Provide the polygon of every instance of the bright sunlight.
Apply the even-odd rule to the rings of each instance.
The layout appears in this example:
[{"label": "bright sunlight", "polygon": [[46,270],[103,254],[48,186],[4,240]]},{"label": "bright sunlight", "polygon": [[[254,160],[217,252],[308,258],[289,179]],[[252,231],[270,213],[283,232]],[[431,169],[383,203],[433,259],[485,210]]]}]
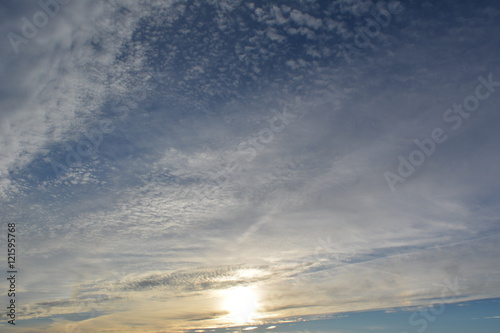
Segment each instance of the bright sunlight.
[{"label": "bright sunlight", "polygon": [[228,318],[235,324],[242,324],[250,322],[256,318],[257,298],[255,293],[252,287],[235,287],[225,291],[224,308],[226,310],[229,312]]}]

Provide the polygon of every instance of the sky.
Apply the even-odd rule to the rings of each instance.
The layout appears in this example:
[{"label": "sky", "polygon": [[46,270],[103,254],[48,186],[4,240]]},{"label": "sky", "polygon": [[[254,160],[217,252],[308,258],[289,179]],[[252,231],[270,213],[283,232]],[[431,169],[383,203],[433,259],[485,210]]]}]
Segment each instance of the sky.
[{"label": "sky", "polygon": [[[189,332],[427,333],[458,332],[497,333],[500,326],[500,116],[498,108],[500,97],[500,3],[486,0],[443,1],[299,0],[282,1],[194,0],[27,1],[1,0],[0,7],[0,195],[2,264],[0,331],[27,333],[128,332],[132,333]],[[9,273],[7,248],[15,237],[15,273]],[[5,310],[15,300],[15,319]],[[13,283],[16,295],[8,296]]]}]

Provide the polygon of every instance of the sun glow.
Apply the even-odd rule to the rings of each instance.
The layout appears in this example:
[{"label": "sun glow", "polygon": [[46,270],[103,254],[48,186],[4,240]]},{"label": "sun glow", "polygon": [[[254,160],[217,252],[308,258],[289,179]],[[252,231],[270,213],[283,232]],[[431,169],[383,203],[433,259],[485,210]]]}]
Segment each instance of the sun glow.
[{"label": "sun glow", "polygon": [[235,287],[225,291],[224,302],[224,309],[229,312],[228,319],[234,324],[241,324],[248,323],[255,319],[257,314],[256,312],[257,308],[257,298],[255,292],[252,287]]}]

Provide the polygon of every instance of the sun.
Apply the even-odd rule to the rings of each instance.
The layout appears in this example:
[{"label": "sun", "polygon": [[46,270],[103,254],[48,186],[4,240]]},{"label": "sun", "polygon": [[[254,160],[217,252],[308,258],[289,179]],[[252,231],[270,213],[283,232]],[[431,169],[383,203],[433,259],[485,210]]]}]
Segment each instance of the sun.
[{"label": "sun", "polygon": [[242,324],[250,322],[256,318],[257,302],[257,298],[255,292],[252,287],[235,287],[225,291],[224,304],[224,309],[229,313],[227,318],[235,324]]}]

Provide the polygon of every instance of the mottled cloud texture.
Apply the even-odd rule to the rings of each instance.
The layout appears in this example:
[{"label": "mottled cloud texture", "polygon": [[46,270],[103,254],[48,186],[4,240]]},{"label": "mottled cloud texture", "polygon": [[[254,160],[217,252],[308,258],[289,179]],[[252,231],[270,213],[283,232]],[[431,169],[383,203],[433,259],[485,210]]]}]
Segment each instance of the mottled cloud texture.
[{"label": "mottled cloud texture", "polygon": [[[253,288],[258,302],[255,324],[276,324],[319,315],[383,309],[411,309],[434,302],[453,302],[499,297],[499,123],[500,73],[498,24],[500,17],[499,5],[485,1],[438,2],[424,1],[70,1],[49,13],[34,1],[8,1],[1,4],[0,157],[0,204],[3,221],[17,223],[20,270],[19,332],[165,332],[235,326],[223,305],[228,291],[239,287]],[[48,20],[31,38],[23,36],[23,24],[41,10]],[[420,148],[414,141],[427,142],[437,127],[447,139],[436,143],[432,154],[411,153]],[[13,44],[10,33],[26,39],[26,43]],[[10,329],[2,312],[0,330]],[[461,114],[454,104],[463,104]],[[387,172],[397,177],[388,181]]]}]

